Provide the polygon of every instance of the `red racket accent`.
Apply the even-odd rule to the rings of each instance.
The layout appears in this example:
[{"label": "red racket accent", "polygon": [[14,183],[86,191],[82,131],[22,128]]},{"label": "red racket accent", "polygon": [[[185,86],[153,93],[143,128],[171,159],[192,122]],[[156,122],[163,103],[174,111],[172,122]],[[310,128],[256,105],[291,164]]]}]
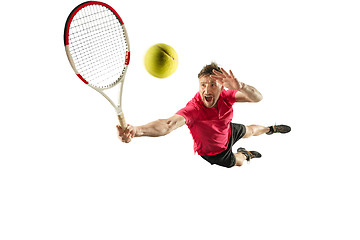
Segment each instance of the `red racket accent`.
[{"label": "red racket accent", "polygon": [[130,52],[128,52],[130,51],[126,52],[125,63],[125,65],[129,65],[130,59]]},{"label": "red racket accent", "polygon": [[130,49],[127,37],[125,26],[119,14],[109,5],[98,1],[90,1],[78,5],[69,15],[65,25],[64,36],[64,41],[69,59],[76,74],[80,74],[82,81],[90,86],[103,89],[109,88],[117,84],[123,76],[130,61]]},{"label": "red racket accent", "polygon": [[70,25],[75,15],[82,9],[87,6],[95,4],[101,5],[106,7],[110,9],[116,16],[119,20],[122,26],[124,24],[119,14],[110,6],[108,4],[96,1],[88,1],[90,2],[83,3],[76,7],[73,11],[69,16],[66,24],[65,33],[65,45],[68,45],[69,43],[69,33],[68,29],[70,28]]},{"label": "red racket accent", "polygon": [[[130,60],[130,47],[125,26],[120,16],[112,7],[105,3],[97,1],[89,1],[79,5],[71,11],[65,24],[64,37],[65,50],[69,61],[75,73],[81,81],[95,90],[105,97],[114,108],[118,116],[119,122],[124,130],[127,126],[122,109],[122,89],[125,76]],[[113,87],[119,84],[117,101],[109,97],[105,91]]]},{"label": "red racket accent", "polygon": [[88,84],[88,82],[79,74],[76,75],[86,84]]}]

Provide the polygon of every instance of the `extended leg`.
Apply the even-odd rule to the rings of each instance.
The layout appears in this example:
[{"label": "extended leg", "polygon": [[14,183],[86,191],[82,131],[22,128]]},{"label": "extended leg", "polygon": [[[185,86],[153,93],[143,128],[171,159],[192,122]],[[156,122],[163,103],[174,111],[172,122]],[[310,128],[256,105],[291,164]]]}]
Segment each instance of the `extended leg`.
[{"label": "extended leg", "polygon": [[270,131],[270,127],[266,127],[258,125],[248,125],[250,126],[246,126],[246,132],[243,138],[248,138],[252,136],[258,136],[262,134],[266,133]]},{"label": "extended leg", "polygon": [[269,135],[273,134],[274,133],[283,133],[281,134],[287,133],[291,131],[291,127],[290,127],[286,125],[276,125],[268,127],[266,127],[258,125],[248,125],[250,126],[246,126],[246,132],[243,138],[248,138],[252,136],[258,136],[265,133]]}]

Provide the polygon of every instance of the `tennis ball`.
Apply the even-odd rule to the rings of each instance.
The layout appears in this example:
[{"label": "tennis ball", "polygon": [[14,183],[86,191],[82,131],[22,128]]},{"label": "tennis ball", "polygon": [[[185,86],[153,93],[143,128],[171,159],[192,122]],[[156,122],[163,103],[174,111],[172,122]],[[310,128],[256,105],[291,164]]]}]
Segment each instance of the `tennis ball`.
[{"label": "tennis ball", "polygon": [[149,48],[145,55],[144,62],[146,70],[153,76],[159,78],[164,78],[168,77],[173,74],[176,70],[178,65],[178,56],[175,50],[171,46],[161,43],[153,45]]}]

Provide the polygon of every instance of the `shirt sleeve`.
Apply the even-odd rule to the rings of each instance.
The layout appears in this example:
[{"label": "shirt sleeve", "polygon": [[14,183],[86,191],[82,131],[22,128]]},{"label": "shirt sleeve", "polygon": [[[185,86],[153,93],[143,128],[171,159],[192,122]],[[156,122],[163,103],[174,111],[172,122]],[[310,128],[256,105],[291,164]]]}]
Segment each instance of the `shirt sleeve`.
[{"label": "shirt sleeve", "polygon": [[236,102],[235,95],[238,91],[239,90],[228,90],[225,92],[225,96],[224,96],[227,102],[228,102],[232,105]]},{"label": "shirt sleeve", "polygon": [[189,102],[185,107],[176,112],[177,115],[180,115],[184,117],[187,125],[192,123],[193,122],[195,118],[196,110],[194,106]]}]

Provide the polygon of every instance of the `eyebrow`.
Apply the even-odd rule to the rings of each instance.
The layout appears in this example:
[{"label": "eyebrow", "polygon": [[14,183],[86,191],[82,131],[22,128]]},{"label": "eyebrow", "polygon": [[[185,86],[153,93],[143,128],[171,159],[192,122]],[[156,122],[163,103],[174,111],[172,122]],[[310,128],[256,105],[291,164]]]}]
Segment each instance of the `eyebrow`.
[{"label": "eyebrow", "polygon": [[217,81],[216,80],[213,80],[209,81],[200,81],[200,83],[217,83]]}]

